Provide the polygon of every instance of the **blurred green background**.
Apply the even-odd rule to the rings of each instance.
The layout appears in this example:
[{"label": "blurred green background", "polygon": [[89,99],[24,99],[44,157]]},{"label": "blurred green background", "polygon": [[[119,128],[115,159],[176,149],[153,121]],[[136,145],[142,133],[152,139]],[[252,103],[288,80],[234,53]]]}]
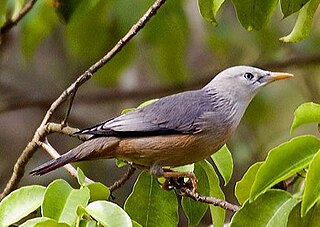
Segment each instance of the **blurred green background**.
[{"label": "blurred green background", "polygon": [[[236,133],[228,144],[233,154],[235,170],[232,180],[224,190],[227,195],[227,200],[234,202],[233,193],[234,184],[251,164],[265,158],[266,154],[271,148],[292,137],[289,132],[294,110],[299,104],[309,101],[319,102],[320,40],[319,17],[316,13],[311,35],[305,40],[296,44],[280,43],[279,38],[289,33],[294,25],[296,13],[284,20],[279,7],[273,16],[270,23],[261,30],[249,32],[242,28],[237,19],[235,10],[229,1],[224,4],[217,17],[218,27],[203,20],[199,12],[197,1],[183,0],[169,0],[146,26],[117,56],[94,75],[93,79],[80,88],[75,99],[69,122],[72,127],[82,128],[90,126],[119,114],[122,109],[133,107],[146,100],[156,98],[186,90],[200,88],[212,79],[215,74],[227,67],[243,64],[256,66],[275,71],[283,71],[295,74],[295,79],[279,82],[265,88],[254,100],[247,111]],[[2,37],[0,49],[0,189],[3,189],[11,174],[15,162],[24,148],[31,139],[50,105],[68,85],[112,48],[115,44],[143,14],[153,1],[145,0],[121,0],[113,1],[97,0],[85,1],[67,0],[65,4],[72,5],[71,9],[61,6],[61,1],[39,1],[19,25]],[[90,178],[111,185],[126,170],[116,168],[113,160],[82,163],[78,164]],[[41,177],[25,176],[20,184],[47,184],[55,178],[65,178],[76,185],[76,180],[71,178],[62,168]],[[76,139],[60,135],[50,135],[50,142],[59,152],[63,153],[80,142]],[[44,152],[39,149],[27,166],[28,171],[51,158]],[[115,193],[117,203],[122,203],[132,188],[133,179]],[[55,113],[54,121],[61,122],[68,106],[65,105]],[[317,134],[317,129],[311,126],[296,130],[295,135],[305,133]],[[8,4],[13,13],[22,5],[23,1]]]}]

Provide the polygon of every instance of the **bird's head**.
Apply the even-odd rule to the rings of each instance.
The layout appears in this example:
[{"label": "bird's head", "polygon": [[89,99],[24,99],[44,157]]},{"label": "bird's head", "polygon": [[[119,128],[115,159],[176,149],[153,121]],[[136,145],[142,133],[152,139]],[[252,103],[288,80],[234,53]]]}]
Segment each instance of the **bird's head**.
[{"label": "bird's head", "polygon": [[272,72],[249,66],[235,66],[227,69],[221,72],[208,84],[203,88],[205,89],[214,90],[222,95],[227,96],[228,98],[248,104],[260,89],[264,86],[268,84],[277,80],[285,79],[293,76],[292,74],[279,72]]}]

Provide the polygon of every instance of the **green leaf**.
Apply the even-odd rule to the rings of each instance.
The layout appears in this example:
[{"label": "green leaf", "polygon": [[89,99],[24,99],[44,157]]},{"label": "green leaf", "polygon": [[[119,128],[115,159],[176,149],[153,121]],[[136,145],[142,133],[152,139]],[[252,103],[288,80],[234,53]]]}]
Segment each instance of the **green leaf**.
[{"label": "green leaf", "polygon": [[300,11],[294,27],[290,34],[286,36],[280,38],[281,41],[286,42],[298,42],[302,40],[307,37],[310,33],[312,25],[314,15],[317,9],[320,2],[320,0],[310,0],[307,4],[306,3]]},{"label": "green leaf", "polygon": [[95,182],[87,185],[87,186],[90,191],[90,202],[100,200],[106,200],[108,199],[110,195],[110,191],[108,187],[103,184],[99,182]]},{"label": "green leaf", "polygon": [[55,14],[54,10],[51,5],[50,1],[39,1],[34,6],[26,15],[21,22],[21,39],[22,51],[25,57],[29,59],[33,56],[36,49],[39,45],[53,30],[57,26],[58,22],[57,16]]},{"label": "green leaf", "polygon": [[40,223],[48,220],[52,220],[52,219],[45,217],[35,217],[37,218],[30,219],[19,226],[22,227],[33,227],[38,223]]},{"label": "green leaf", "polygon": [[283,15],[284,13],[284,18],[300,10],[309,0],[281,0],[281,8]]},{"label": "green leaf", "polygon": [[233,161],[231,153],[226,145],[224,145],[220,150],[214,153],[211,157],[213,160],[223,178],[225,183],[223,184],[226,186],[230,180],[232,176],[233,172]]},{"label": "green leaf", "polygon": [[37,224],[32,227],[69,227],[71,226],[64,223],[58,223],[57,221],[50,219],[51,220],[44,221]]},{"label": "green leaf", "polygon": [[125,108],[127,109],[123,109],[121,112],[121,114],[125,114],[132,111],[136,109],[137,108]]},{"label": "green leaf", "polygon": [[104,226],[112,227],[125,226],[131,227],[132,225],[131,219],[128,215],[121,207],[114,203],[107,201],[96,201],[91,203],[85,208],[86,212],[101,224]]},{"label": "green leaf", "polygon": [[149,105],[154,102],[160,100],[157,98],[155,99],[151,99],[144,102],[140,104],[137,108],[138,109],[146,106]]},{"label": "green leaf", "polygon": [[243,176],[241,180],[236,183],[235,190],[235,195],[238,201],[241,205],[246,201],[248,200],[253,183],[256,177],[257,172],[263,163],[264,162],[257,162],[250,167]]},{"label": "green leaf", "polygon": [[214,25],[217,25],[216,19],[215,18],[218,11],[225,0],[198,0],[198,4],[199,6],[200,12],[203,18]]},{"label": "green leaf", "polygon": [[136,221],[143,226],[161,226],[165,227],[178,225],[178,202],[175,193],[172,191],[166,191],[162,190],[159,184],[156,179],[146,172],[142,172],[135,183],[134,187],[132,192],[128,198],[125,203],[125,210],[129,215],[132,219]]},{"label": "green leaf", "polygon": [[[208,204],[203,203],[195,201],[190,198],[186,197],[182,197],[181,205],[182,205],[183,210],[186,215],[188,219],[188,225],[191,226],[198,226],[201,220],[205,214],[208,208]],[[198,180],[198,183],[197,192],[204,195],[209,195],[210,191],[210,188],[208,178],[205,171],[199,163],[196,163],[195,166],[194,172]]]},{"label": "green leaf", "polygon": [[34,218],[27,221],[21,225],[18,226],[23,227],[68,227],[70,226],[64,223],[59,223],[55,220],[45,217],[36,217],[38,218]]},{"label": "green leaf", "polygon": [[309,164],[313,157],[320,148],[320,140],[316,137],[309,135],[300,136],[293,139],[276,147],[270,151],[265,162],[261,166],[258,171],[250,193],[250,201],[255,199],[269,188],[275,184],[292,176],[301,170]]},{"label": "green leaf", "polygon": [[243,27],[249,31],[254,30],[260,30],[270,19],[278,3],[278,0],[266,0],[262,1],[250,0],[232,0],[233,3],[237,12],[237,16],[239,20]]},{"label": "green leaf", "polygon": [[190,164],[182,166],[172,168],[172,170],[179,172],[193,172],[194,170],[194,164]]},{"label": "green leaf", "polygon": [[251,227],[271,227],[275,226],[280,227],[282,226],[285,227],[290,213],[293,208],[298,202],[298,200],[294,199],[290,194],[284,191],[278,190],[270,190],[258,197],[254,202],[250,203],[247,201],[243,206],[233,217],[231,221],[230,227],[244,227],[242,226]]},{"label": "green leaf", "polygon": [[[121,114],[125,114],[134,110],[141,108],[150,104],[158,100],[159,99],[150,99],[152,100],[148,100],[142,103],[136,108],[127,108],[121,111]],[[119,167],[118,164],[117,166]]]},{"label": "green leaf", "polygon": [[98,223],[96,221],[92,220],[80,220],[79,227],[97,227],[98,225]]},{"label": "green leaf", "polygon": [[294,119],[291,128],[290,133],[291,133],[298,127],[304,124],[313,123],[320,123],[320,105],[315,103],[309,102],[310,103],[305,103],[301,105],[295,110],[294,115]]},{"label": "green leaf", "polygon": [[141,225],[137,222],[133,220],[132,221],[132,226],[135,227],[142,227],[142,225]]},{"label": "green leaf", "polygon": [[70,225],[74,225],[76,221],[77,216],[76,212],[78,205],[86,206],[88,202],[90,197],[90,193],[88,188],[84,187],[80,189],[73,189],[65,180],[58,179],[49,184],[47,188],[45,193],[43,202],[41,207],[43,216],[51,218],[59,222],[64,222]]},{"label": "green leaf", "polygon": [[[219,198],[224,200],[225,198],[224,194],[220,187],[220,184],[219,179],[212,165],[206,160],[203,160],[199,162],[200,166],[202,167],[206,174],[208,179],[210,191],[208,196]],[[214,226],[219,227],[224,225],[226,210],[220,207],[211,205],[209,206],[212,219]]]},{"label": "green leaf", "polygon": [[12,192],[0,202],[0,226],[8,226],[15,223],[35,210],[40,206],[43,199],[43,196],[45,191],[45,187],[37,185],[30,186],[25,186],[18,189]]},{"label": "green leaf", "polygon": [[310,164],[306,177],[304,194],[303,195],[302,206],[301,213],[304,217],[307,213],[315,204],[320,198],[320,180],[319,182],[320,177],[320,173],[319,169],[320,163],[320,149],[315,156],[313,158]]},{"label": "green leaf", "polygon": [[301,203],[300,203],[296,205],[291,212],[288,219],[287,227],[309,227],[318,226],[320,222],[320,203],[318,203],[307,213],[305,217],[301,217]]},{"label": "green leaf", "polygon": [[86,179],[86,177],[83,171],[78,167],[77,170],[77,180],[80,186],[85,186],[86,184],[85,177]]}]

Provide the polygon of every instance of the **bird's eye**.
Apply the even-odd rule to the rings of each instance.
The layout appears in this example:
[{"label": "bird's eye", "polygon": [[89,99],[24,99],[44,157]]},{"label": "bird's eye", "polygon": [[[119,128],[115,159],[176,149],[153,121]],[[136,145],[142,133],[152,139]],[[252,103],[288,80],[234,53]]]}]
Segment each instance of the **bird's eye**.
[{"label": "bird's eye", "polygon": [[249,72],[246,73],[243,75],[245,79],[250,80],[251,81],[254,77],[255,76],[251,73],[247,73]]}]

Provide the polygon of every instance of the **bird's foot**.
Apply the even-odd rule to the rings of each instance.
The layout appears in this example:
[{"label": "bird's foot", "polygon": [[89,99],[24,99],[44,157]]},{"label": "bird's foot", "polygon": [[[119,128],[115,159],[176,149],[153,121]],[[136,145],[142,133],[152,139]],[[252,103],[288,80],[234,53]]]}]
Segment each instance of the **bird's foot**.
[{"label": "bird's foot", "polygon": [[[193,172],[178,172],[168,169],[164,169],[160,166],[155,164],[151,166],[150,171],[151,174],[159,178],[160,177],[164,177],[166,181],[162,184],[162,188],[165,190],[177,189],[186,188],[190,189],[193,192],[195,192],[197,188],[197,179]],[[188,178],[189,179],[186,183],[184,179],[184,178]]]},{"label": "bird's foot", "polygon": [[195,178],[189,178],[189,180],[187,181],[185,181],[185,177],[169,177],[171,178],[166,178],[164,183],[162,185],[162,189],[166,190],[170,190],[175,189],[178,191],[179,191],[186,188],[190,190],[195,193],[196,192],[197,184],[197,179]]}]

